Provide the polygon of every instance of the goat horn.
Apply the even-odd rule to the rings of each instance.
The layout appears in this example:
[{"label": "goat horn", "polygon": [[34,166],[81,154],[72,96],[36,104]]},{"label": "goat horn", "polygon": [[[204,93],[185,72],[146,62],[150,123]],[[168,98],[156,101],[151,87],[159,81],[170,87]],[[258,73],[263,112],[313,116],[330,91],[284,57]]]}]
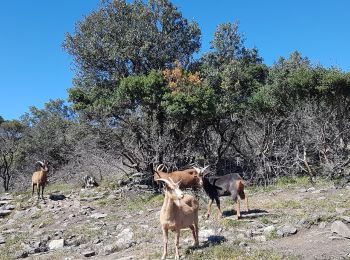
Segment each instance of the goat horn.
[{"label": "goat horn", "polygon": [[44,164],[42,161],[41,161],[37,161],[35,164],[39,163],[43,168]]},{"label": "goat horn", "polygon": [[[162,164],[158,165],[158,167],[156,169],[156,171],[162,171],[164,167],[164,164]],[[161,169],[159,168],[162,167]]]},{"label": "goat horn", "polygon": [[203,168],[200,170],[203,172],[211,165],[208,165]]},{"label": "goat horn", "polygon": [[199,168],[195,167],[193,167],[199,175],[201,172],[201,170]]},{"label": "goat horn", "polygon": [[173,187],[174,183],[173,185],[169,180],[161,178],[160,178],[156,180],[158,181],[162,181],[166,183],[169,187]]}]

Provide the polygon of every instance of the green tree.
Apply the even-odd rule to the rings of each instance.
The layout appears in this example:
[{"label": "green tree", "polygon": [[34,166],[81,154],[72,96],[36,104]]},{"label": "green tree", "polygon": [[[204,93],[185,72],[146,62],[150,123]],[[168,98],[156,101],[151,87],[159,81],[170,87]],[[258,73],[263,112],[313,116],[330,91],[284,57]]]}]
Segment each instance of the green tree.
[{"label": "green tree", "polygon": [[188,22],[171,2],[167,0],[136,1],[131,4],[124,0],[115,1],[104,1],[100,9],[94,12],[77,25],[74,36],[68,33],[63,46],[74,58],[77,69],[77,73],[74,80],[74,86],[70,91],[70,100],[73,101],[76,109],[85,109],[92,106],[96,108],[104,106],[113,92],[123,78],[142,74],[146,75],[153,69],[163,69],[177,59],[186,65],[190,62],[193,53],[199,50],[200,44],[200,31],[198,25],[194,22]]}]

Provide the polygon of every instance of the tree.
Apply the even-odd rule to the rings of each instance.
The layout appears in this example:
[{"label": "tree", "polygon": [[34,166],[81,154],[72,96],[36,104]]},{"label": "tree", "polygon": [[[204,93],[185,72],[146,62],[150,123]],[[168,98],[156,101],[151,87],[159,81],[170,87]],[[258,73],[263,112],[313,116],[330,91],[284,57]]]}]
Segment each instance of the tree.
[{"label": "tree", "polygon": [[2,180],[3,187],[5,191],[9,190],[11,180],[13,177],[14,172],[13,171],[13,165],[17,158],[20,141],[22,137],[24,126],[20,122],[16,120],[10,121],[3,121],[0,125],[0,177]]},{"label": "tree", "polygon": [[74,82],[74,87],[69,90],[70,100],[74,102],[74,107],[79,110],[91,108],[97,109],[105,106],[111,93],[117,88],[122,79],[128,76],[146,75],[154,69],[163,69],[177,60],[186,65],[191,61],[192,54],[200,49],[200,31],[196,22],[188,22],[171,2],[167,0],[153,0],[146,2],[138,0],[132,3],[128,3],[124,0],[104,1],[100,9],[94,12],[77,25],[75,35],[67,34],[63,45],[69,54],[73,55],[77,69],[77,73]]}]

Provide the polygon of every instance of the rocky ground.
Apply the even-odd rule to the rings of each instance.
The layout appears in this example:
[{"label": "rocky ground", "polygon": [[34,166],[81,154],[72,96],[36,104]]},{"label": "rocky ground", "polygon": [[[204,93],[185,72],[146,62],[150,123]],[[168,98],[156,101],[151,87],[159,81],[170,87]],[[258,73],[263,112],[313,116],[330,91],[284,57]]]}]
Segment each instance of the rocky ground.
[{"label": "rocky ground", "polygon": [[[156,195],[146,190],[129,190],[129,188],[119,188],[111,182],[94,189],[85,190],[69,185],[49,185],[45,202],[31,198],[30,192],[0,194],[0,259],[12,259],[17,258],[40,259],[160,259],[162,250],[162,236],[159,224],[159,213],[164,195]],[[332,183],[323,181],[311,186],[304,178],[295,180],[283,180],[276,185],[265,188],[247,187],[247,194],[250,200],[250,212],[243,211],[242,219],[236,220],[232,209],[233,205],[229,198],[222,199],[223,218],[217,219],[215,206],[209,220],[204,219],[207,198],[202,194],[200,200],[200,247],[191,248],[192,240],[190,230],[183,230],[180,237],[181,253],[182,259],[350,259],[350,185],[337,190]],[[170,232],[169,260],[174,257],[174,235]],[[244,211],[244,202],[241,207]]]}]

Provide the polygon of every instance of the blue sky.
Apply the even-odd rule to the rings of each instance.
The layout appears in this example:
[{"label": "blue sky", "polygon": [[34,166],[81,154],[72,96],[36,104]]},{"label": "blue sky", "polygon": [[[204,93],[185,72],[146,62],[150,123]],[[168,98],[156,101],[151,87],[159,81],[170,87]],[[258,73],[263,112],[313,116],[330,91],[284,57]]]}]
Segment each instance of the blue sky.
[{"label": "blue sky", "polygon": [[[271,65],[282,56],[286,57],[295,50],[299,51],[305,56],[309,57],[314,64],[320,64],[327,67],[334,66],[346,71],[350,71],[350,54],[349,50],[350,36],[350,16],[348,12],[350,8],[350,1],[346,0],[287,0],[283,1],[279,0],[221,0],[217,1],[207,0],[174,0],[175,5],[179,7],[185,17],[198,22],[202,31],[202,52],[208,51],[213,35],[218,24],[240,20],[240,31],[246,36],[246,47],[257,47],[266,64]],[[72,86],[72,78],[74,74],[72,64],[72,57],[65,53],[61,46],[67,32],[74,32],[75,23],[81,20],[93,10],[98,8],[100,0],[34,0],[30,1],[22,0],[2,1],[0,11],[0,115],[7,119],[17,119],[26,112],[33,105],[40,108],[50,99],[67,99],[67,89]]]}]

